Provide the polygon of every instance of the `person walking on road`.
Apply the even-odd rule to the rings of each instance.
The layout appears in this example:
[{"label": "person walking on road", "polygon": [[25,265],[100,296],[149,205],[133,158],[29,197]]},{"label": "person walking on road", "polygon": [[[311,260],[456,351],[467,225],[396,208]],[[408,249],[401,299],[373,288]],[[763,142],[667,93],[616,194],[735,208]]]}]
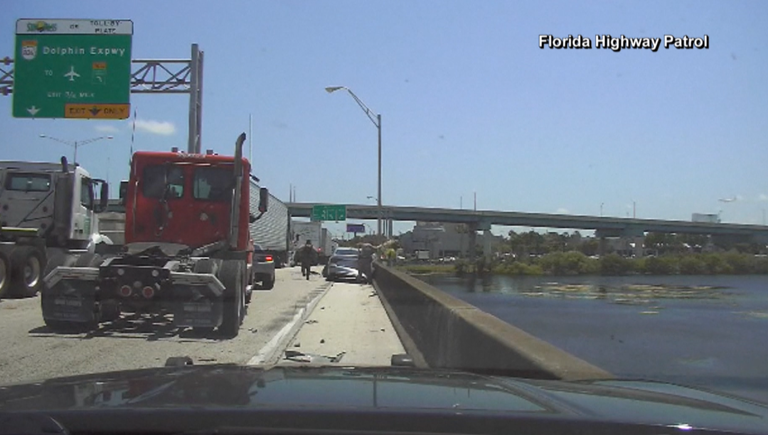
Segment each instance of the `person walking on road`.
[{"label": "person walking on road", "polygon": [[311,267],[317,260],[317,252],[312,244],[311,240],[307,240],[304,246],[298,252],[301,265],[302,276],[305,276],[308,281],[311,273]]},{"label": "person walking on road", "polygon": [[374,255],[378,247],[374,246],[369,243],[363,243],[359,245],[359,252],[360,252],[358,260],[359,266],[359,271],[363,276],[364,281],[369,284],[372,283],[373,275],[372,264]]}]

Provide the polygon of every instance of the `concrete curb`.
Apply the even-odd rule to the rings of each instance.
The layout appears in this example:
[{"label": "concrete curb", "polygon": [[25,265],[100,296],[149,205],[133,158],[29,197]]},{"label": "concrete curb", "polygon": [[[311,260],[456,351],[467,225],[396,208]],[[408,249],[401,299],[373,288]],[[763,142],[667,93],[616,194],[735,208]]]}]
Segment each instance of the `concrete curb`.
[{"label": "concrete curb", "polygon": [[318,304],[328,292],[332,285],[330,282],[324,282],[314,290],[310,294],[319,290],[319,293],[315,296],[303,307],[299,309],[292,320],[288,323],[253,357],[248,361],[247,365],[273,365],[279,362],[283,353],[290,342],[294,339],[306,320]]}]

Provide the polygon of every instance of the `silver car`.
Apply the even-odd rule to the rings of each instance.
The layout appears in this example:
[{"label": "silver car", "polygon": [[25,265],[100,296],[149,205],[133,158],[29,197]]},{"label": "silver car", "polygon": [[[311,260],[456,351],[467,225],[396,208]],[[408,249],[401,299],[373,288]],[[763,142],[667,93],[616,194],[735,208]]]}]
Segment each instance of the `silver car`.
[{"label": "silver car", "polygon": [[345,280],[357,280],[361,278],[359,273],[358,266],[359,250],[355,248],[340,247],[335,250],[324,268],[323,274],[328,281]]},{"label": "silver car", "polygon": [[255,289],[256,283],[260,283],[260,289],[270,290],[274,287],[275,277],[275,261],[274,257],[271,253],[264,251],[260,245],[254,243],[254,248],[252,272],[252,283]]}]

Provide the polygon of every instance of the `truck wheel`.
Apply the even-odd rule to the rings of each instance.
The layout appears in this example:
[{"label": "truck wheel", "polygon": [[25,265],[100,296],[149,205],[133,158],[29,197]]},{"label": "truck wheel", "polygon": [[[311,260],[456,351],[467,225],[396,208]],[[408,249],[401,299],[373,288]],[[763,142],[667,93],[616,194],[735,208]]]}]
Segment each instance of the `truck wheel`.
[{"label": "truck wheel", "polygon": [[273,276],[269,278],[262,281],[262,288],[266,290],[270,290],[273,289],[275,281],[275,277]]},{"label": "truck wheel", "polygon": [[43,279],[43,273],[45,266],[45,256],[40,250],[34,247],[20,247],[13,252],[11,261],[12,267],[12,276],[15,276],[15,284],[13,287],[13,292],[16,296],[23,297],[31,297],[37,294],[42,285]]},{"label": "truck wheel", "polygon": [[8,257],[1,253],[0,254],[0,298],[3,298],[7,296],[8,289],[10,288],[10,265],[8,261]]},{"label": "truck wheel", "polygon": [[236,260],[225,260],[219,272],[218,276],[225,288],[223,303],[223,316],[222,323],[218,330],[224,335],[229,338],[233,338],[238,335],[243,316],[245,300],[243,262]]}]

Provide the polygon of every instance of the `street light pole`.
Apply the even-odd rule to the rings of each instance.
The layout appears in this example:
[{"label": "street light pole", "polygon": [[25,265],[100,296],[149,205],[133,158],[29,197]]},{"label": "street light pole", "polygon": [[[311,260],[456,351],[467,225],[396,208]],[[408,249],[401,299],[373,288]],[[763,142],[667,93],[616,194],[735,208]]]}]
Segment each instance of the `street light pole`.
[{"label": "street light pole", "polygon": [[378,142],[378,190],[377,197],[378,219],[378,236],[382,236],[382,211],[381,194],[382,196],[381,187],[382,165],[382,142],[381,129],[382,131],[381,122],[381,114],[377,115]]},{"label": "street light pole", "polygon": [[381,182],[382,160],[382,118],[381,114],[376,114],[374,117],[374,112],[367,107],[350,89],[344,86],[336,86],[332,87],[326,87],[325,89],[329,94],[339,90],[346,90],[350,95],[358,104],[376,127],[378,132],[378,177],[377,200],[377,223],[378,227],[377,232],[378,237],[382,235],[382,220],[383,216],[382,207]]}]

